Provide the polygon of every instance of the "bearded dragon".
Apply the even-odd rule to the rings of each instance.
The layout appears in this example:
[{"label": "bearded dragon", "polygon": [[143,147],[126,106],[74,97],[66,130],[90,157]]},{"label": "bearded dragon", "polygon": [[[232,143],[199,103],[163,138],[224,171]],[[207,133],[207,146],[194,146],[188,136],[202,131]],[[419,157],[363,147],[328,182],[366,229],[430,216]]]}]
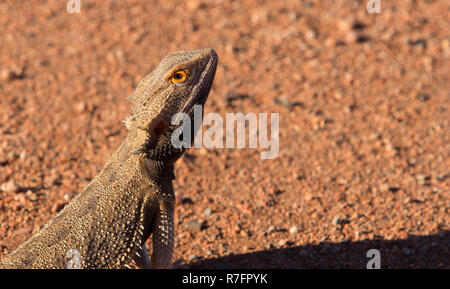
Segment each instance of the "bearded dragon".
[{"label": "bearded dragon", "polygon": [[[175,200],[173,188],[174,164],[184,153],[186,147],[176,148],[171,141],[172,133],[181,126],[173,125],[172,118],[176,113],[185,113],[188,117],[193,118],[194,105],[201,105],[202,109],[207,99],[215,74],[219,57],[213,49],[203,49],[177,52],[167,55],[154,70],[139,82],[133,94],[129,97],[133,104],[131,113],[124,121],[128,130],[128,134],[118,150],[113,154],[99,174],[91,181],[87,187],[70,202],[44,227],[4,259],[0,261],[0,268],[122,268],[132,263],[141,268],[171,268],[174,243],[174,204]],[[152,236],[153,251],[149,261],[145,240]],[[191,131],[195,135],[195,129],[192,124]]]}]

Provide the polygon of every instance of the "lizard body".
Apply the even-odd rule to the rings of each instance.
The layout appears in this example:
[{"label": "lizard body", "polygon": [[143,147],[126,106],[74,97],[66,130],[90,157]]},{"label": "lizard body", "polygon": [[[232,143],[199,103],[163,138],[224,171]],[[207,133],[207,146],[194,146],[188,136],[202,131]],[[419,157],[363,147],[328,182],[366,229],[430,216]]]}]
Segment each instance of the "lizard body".
[{"label": "lizard body", "polygon": [[[142,268],[171,268],[172,258],[174,238],[174,195],[172,181],[175,177],[173,172],[174,164],[182,155],[185,149],[172,147],[171,135],[177,127],[170,124],[173,114],[184,112],[192,118],[194,104],[205,105],[215,74],[218,56],[212,48],[172,53],[166,56],[154,71],[141,80],[130,98],[133,103],[132,113],[124,120],[129,133],[123,143],[107,162],[102,170],[81,193],[68,204],[44,227],[7,257],[0,261],[0,268],[66,268],[73,257],[72,252],[79,253],[79,268],[121,268],[132,262]],[[151,234],[153,245],[151,263],[148,259],[145,242]],[[195,133],[192,125],[191,132]]]}]

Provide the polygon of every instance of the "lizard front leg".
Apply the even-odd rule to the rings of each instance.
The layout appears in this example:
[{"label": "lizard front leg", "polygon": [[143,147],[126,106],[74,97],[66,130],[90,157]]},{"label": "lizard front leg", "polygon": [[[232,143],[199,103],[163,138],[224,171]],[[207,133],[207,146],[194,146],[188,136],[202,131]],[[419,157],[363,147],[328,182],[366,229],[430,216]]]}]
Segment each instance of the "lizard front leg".
[{"label": "lizard front leg", "polygon": [[172,257],[173,253],[174,239],[174,200],[161,200],[159,206],[159,210],[156,215],[154,226],[152,234],[153,248],[151,260],[152,266],[153,268],[162,269],[173,268]]}]

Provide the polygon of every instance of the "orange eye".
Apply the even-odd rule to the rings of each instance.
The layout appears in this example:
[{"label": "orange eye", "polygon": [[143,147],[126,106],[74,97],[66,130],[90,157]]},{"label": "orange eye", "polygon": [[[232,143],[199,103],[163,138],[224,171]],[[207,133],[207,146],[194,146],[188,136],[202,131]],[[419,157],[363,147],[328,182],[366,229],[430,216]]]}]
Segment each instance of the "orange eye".
[{"label": "orange eye", "polygon": [[176,71],[172,77],[171,81],[175,84],[179,84],[184,82],[188,76],[188,72],[186,71]]}]

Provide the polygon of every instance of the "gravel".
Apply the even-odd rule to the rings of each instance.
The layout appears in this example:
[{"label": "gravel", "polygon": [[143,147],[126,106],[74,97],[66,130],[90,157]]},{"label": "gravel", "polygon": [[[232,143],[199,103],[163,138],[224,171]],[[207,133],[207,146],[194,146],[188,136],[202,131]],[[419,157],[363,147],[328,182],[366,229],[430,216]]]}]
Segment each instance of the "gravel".
[{"label": "gravel", "polygon": [[[416,1],[384,1],[381,14],[368,14],[362,1],[289,1],[172,1],[122,1],[109,5],[94,4],[82,9],[82,13],[71,18],[57,1],[31,1],[27,10],[18,1],[6,0],[0,6],[1,23],[0,118],[0,258],[10,253],[70,201],[95,177],[128,133],[121,120],[130,113],[131,105],[127,99],[140,79],[170,51],[212,46],[220,57],[216,79],[204,113],[217,112],[224,117],[228,112],[279,113],[279,155],[271,160],[262,160],[259,153],[265,149],[191,149],[175,166],[174,190],[178,197],[175,212],[177,242],[173,258],[194,268],[366,268],[366,251],[377,247],[382,253],[382,268],[450,268],[449,227],[450,188],[449,181],[450,154],[448,80],[448,60],[450,52],[445,1]],[[301,224],[301,234],[293,226],[288,224]]]}]

